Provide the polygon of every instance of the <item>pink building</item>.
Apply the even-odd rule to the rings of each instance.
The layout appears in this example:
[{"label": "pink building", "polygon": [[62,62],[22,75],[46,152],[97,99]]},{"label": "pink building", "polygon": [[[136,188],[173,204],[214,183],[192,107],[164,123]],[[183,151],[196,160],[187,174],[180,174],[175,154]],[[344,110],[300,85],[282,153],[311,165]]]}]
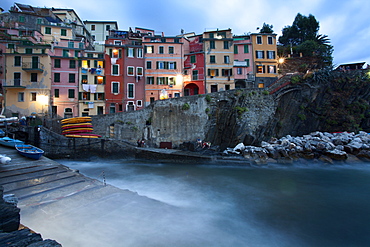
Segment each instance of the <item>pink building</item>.
[{"label": "pink building", "polygon": [[233,65],[234,72],[235,88],[250,88],[254,86],[255,78],[253,68],[253,53],[251,37],[248,35],[244,35],[240,36],[233,36],[234,54],[234,67]]}]

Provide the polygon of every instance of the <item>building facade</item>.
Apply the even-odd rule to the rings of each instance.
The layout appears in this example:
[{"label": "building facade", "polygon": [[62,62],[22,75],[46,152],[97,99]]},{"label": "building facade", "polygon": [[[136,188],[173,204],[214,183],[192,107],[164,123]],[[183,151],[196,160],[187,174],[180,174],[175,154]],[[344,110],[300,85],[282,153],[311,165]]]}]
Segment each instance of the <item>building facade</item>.
[{"label": "building facade", "polygon": [[234,71],[235,88],[248,88],[255,87],[255,78],[254,69],[253,51],[251,37],[248,35],[244,35],[240,36],[233,36],[234,56],[234,68],[233,73]]}]

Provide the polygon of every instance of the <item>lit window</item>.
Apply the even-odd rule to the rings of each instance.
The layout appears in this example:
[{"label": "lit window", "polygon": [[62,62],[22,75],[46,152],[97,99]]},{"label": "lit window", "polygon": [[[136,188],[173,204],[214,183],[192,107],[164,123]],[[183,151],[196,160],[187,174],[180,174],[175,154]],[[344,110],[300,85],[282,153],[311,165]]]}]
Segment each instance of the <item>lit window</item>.
[{"label": "lit window", "polygon": [[134,57],[134,48],[128,48],[128,57]]},{"label": "lit window", "polygon": [[264,51],[256,51],[256,58],[259,59],[264,59]]},{"label": "lit window", "polygon": [[270,59],[275,59],[275,51],[267,51],[267,58]]},{"label": "lit window", "polygon": [[30,96],[31,101],[36,101],[37,100],[36,97],[37,93],[36,92],[32,92],[31,91]]}]

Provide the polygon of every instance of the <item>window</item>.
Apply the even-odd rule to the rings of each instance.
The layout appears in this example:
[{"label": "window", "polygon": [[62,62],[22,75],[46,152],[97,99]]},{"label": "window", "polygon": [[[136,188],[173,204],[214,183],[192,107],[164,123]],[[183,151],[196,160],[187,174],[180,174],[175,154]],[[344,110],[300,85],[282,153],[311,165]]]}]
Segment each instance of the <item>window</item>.
[{"label": "window", "polygon": [[238,75],[242,75],[242,68],[238,67],[240,68],[237,68],[237,73]]},{"label": "window", "polygon": [[74,53],[74,57],[77,58],[79,57],[79,51],[76,50]]},{"label": "window", "polygon": [[65,50],[64,48],[63,53],[63,57],[69,57],[69,50]]},{"label": "window", "polygon": [[262,36],[257,36],[257,44],[262,44]]},{"label": "window", "polygon": [[114,43],[114,45],[121,46],[122,45],[122,41],[115,40]]},{"label": "window", "polygon": [[172,69],[172,70],[176,69],[176,62],[168,62],[168,69]]},{"label": "window", "polygon": [[275,59],[275,51],[267,51],[267,58],[270,59]]},{"label": "window", "polygon": [[25,22],[25,17],[23,16],[19,16],[18,20],[20,21],[18,22]]},{"label": "window", "polygon": [[137,100],[137,106],[141,107],[142,105],[142,101],[141,100]]},{"label": "window", "polygon": [[173,46],[169,46],[168,49],[168,53],[170,54],[174,54],[174,47]]},{"label": "window", "polygon": [[256,51],[256,58],[259,59],[263,59],[264,57],[264,51]]},{"label": "window", "polygon": [[154,77],[146,77],[146,84],[154,85]]},{"label": "window", "polygon": [[44,33],[45,31],[45,34],[51,34],[51,28],[49,27],[45,27],[44,31],[45,29]]},{"label": "window", "polygon": [[153,53],[154,50],[154,46],[145,46],[146,51],[144,52],[149,53]]},{"label": "window", "polygon": [[157,85],[166,85],[167,83],[166,82],[166,78],[164,77],[157,77]]},{"label": "window", "polygon": [[94,54],[90,53],[88,54],[87,55],[88,58],[93,58],[94,56]]},{"label": "window", "polygon": [[136,70],[136,75],[139,76],[143,76],[143,68],[141,67],[137,67]]},{"label": "window", "polygon": [[76,82],[75,79],[75,74],[73,73],[69,73],[69,83],[75,83]]},{"label": "window", "polygon": [[91,30],[94,31],[96,26],[95,25],[91,25]]},{"label": "window", "polygon": [[215,49],[215,42],[216,41],[212,40],[210,42],[210,49]]},{"label": "window", "polygon": [[18,95],[18,102],[24,102],[24,92],[19,92]]},{"label": "window", "polygon": [[41,18],[37,18],[37,23],[38,25],[42,24],[42,19]]},{"label": "window", "polygon": [[88,82],[88,76],[86,75],[81,75],[81,83],[83,84],[87,84]]},{"label": "window", "polygon": [[79,49],[84,49],[84,43],[83,42],[79,42]]},{"label": "window", "polygon": [[109,52],[111,57],[114,58],[121,58],[121,49],[110,49]]},{"label": "window", "polygon": [[159,46],[159,54],[163,54],[164,52],[164,47],[163,46]]},{"label": "window", "polygon": [[30,95],[30,100],[33,101],[37,101],[37,96],[36,98],[37,94],[36,92],[31,92]]},{"label": "window", "polygon": [[67,30],[65,29],[61,29],[61,36],[67,36]]},{"label": "window", "polygon": [[222,69],[222,76],[232,76],[232,69]]},{"label": "window", "polygon": [[110,25],[106,25],[106,31],[109,31],[110,29]]},{"label": "window", "polygon": [[238,54],[238,46],[236,45],[234,45],[234,54]]},{"label": "window", "polygon": [[137,48],[137,57],[139,58],[143,58],[143,49],[139,48],[138,50]]},{"label": "window", "polygon": [[259,74],[264,73],[265,73],[265,66],[263,65],[257,65],[256,68],[257,73],[261,73]]},{"label": "window", "polygon": [[190,56],[190,63],[196,63],[196,57],[197,56],[194,55]]},{"label": "window", "polygon": [[198,70],[193,70],[192,73],[192,80],[198,80]]},{"label": "window", "polygon": [[68,48],[74,48],[74,42],[70,41],[68,43]]},{"label": "window", "polygon": [[147,61],[146,64],[146,68],[148,69],[152,69],[152,61]]},{"label": "window", "polygon": [[213,55],[211,55],[210,58],[210,63],[216,63],[216,57]]},{"label": "window", "polygon": [[217,85],[211,85],[211,93],[219,91],[218,90],[218,89]]},{"label": "window", "polygon": [[69,60],[69,68],[76,68],[76,60]]},{"label": "window", "polygon": [[269,72],[268,73],[272,74],[276,74],[276,66],[270,65],[268,66],[268,70]]},{"label": "window", "polygon": [[134,84],[130,83],[128,85],[127,97],[130,98],[134,98]]},{"label": "window", "polygon": [[268,43],[269,45],[273,45],[273,37],[269,36],[268,37]]},{"label": "window", "polygon": [[105,84],[105,77],[103,76],[95,76],[94,79],[94,84]]},{"label": "window", "polygon": [[222,42],[224,43],[224,49],[229,49],[229,42],[227,41]]},{"label": "window", "polygon": [[55,59],[54,62],[54,68],[61,68],[61,60],[59,59]]},{"label": "window", "polygon": [[119,65],[115,64],[113,65],[112,66],[112,75],[119,75]]},{"label": "window", "polygon": [[75,90],[73,89],[68,89],[68,98],[75,98]]},{"label": "window", "polygon": [[60,82],[60,73],[54,73],[54,82]]},{"label": "window", "polygon": [[248,45],[244,45],[244,53],[249,53],[249,46]]},{"label": "window", "polygon": [[21,84],[21,73],[19,72],[14,72],[14,86],[20,86]]},{"label": "window", "polygon": [[212,78],[216,76],[219,76],[219,70],[217,69],[208,69],[208,76],[210,76]]},{"label": "window", "polygon": [[103,93],[98,93],[94,94],[94,99],[97,100],[104,100],[105,98],[105,94]]},{"label": "window", "polygon": [[258,83],[258,88],[264,88],[264,83]]},{"label": "window", "polygon": [[7,47],[10,49],[14,49],[15,47],[15,45],[13,44],[8,43]]},{"label": "window", "polygon": [[54,89],[54,98],[59,98],[59,89]]},{"label": "window", "polygon": [[127,53],[128,57],[134,57],[134,48],[128,48],[128,55]]},{"label": "window", "polygon": [[176,85],[176,77],[169,77],[169,85]]},{"label": "window", "polygon": [[26,54],[32,54],[33,53],[32,48],[26,48],[25,51]]},{"label": "window", "polygon": [[246,66],[249,67],[250,66],[250,62],[249,59],[245,59],[246,63]]},{"label": "window", "polygon": [[37,81],[38,77],[37,73],[31,73],[31,82],[37,82],[38,80]]},{"label": "window", "polygon": [[164,69],[164,62],[161,62],[157,61],[157,69]]},{"label": "window", "polygon": [[109,113],[115,113],[116,112],[116,108],[115,103],[111,103],[110,107],[109,108]]},{"label": "window", "polygon": [[224,62],[225,64],[229,64],[230,62],[229,56],[224,56]]},{"label": "window", "polygon": [[130,76],[134,76],[134,67],[132,66],[128,66],[127,69],[127,75]]},{"label": "window", "polygon": [[111,87],[112,93],[117,94],[119,93],[119,82],[112,82],[112,89]]},{"label": "window", "polygon": [[14,66],[21,66],[21,56],[15,56],[14,59]]},{"label": "window", "polygon": [[213,39],[214,37],[214,33],[209,33],[209,38]]}]

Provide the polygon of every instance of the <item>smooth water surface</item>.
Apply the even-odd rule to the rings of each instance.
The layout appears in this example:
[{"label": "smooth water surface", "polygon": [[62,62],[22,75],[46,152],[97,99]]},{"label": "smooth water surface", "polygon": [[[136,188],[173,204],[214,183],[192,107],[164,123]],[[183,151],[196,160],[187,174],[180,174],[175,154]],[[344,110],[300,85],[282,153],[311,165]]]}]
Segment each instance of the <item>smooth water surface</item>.
[{"label": "smooth water surface", "polygon": [[[185,164],[161,163],[133,160],[108,160],[99,159],[92,161],[80,161],[58,160],[58,162],[73,169],[78,169],[82,174],[102,181],[104,176],[107,183],[120,188],[136,192],[140,195],[159,201],[166,205],[170,205],[184,209],[186,221],[176,224],[178,234],[173,234],[162,241],[162,246],[172,246],[165,243],[177,243],[177,246],[370,246],[370,164],[336,165],[329,166],[310,163],[290,165],[269,165],[260,167],[204,164]],[[185,239],[180,237],[183,232],[191,233],[192,239]],[[170,221],[177,221],[176,216],[162,223],[171,228]],[[124,246],[112,242],[106,246]],[[142,229],[136,229],[139,233]]]}]

